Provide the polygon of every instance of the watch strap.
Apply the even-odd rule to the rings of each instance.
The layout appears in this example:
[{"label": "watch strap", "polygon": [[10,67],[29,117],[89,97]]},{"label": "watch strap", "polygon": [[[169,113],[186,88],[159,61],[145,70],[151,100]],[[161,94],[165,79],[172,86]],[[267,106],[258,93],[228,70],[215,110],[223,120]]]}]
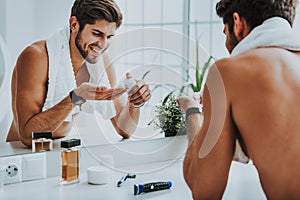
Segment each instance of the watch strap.
[{"label": "watch strap", "polygon": [[74,104],[80,106],[87,101],[83,98],[75,94],[74,90],[73,90],[69,93],[72,103]]},{"label": "watch strap", "polygon": [[146,104],[144,103],[143,103],[139,105],[135,105],[132,107],[136,108],[140,108],[144,106]]},{"label": "watch strap", "polygon": [[186,119],[188,119],[188,118],[191,114],[200,113],[201,113],[201,111],[199,107],[191,107],[192,108],[188,108],[186,111]]}]

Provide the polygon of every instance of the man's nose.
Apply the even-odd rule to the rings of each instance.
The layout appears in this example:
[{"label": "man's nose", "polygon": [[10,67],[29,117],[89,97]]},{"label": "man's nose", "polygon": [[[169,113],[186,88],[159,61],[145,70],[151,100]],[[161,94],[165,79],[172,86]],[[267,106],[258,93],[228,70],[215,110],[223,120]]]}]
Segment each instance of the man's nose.
[{"label": "man's nose", "polygon": [[101,38],[101,39],[98,44],[98,46],[102,49],[106,48],[107,46],[107,38]]}]

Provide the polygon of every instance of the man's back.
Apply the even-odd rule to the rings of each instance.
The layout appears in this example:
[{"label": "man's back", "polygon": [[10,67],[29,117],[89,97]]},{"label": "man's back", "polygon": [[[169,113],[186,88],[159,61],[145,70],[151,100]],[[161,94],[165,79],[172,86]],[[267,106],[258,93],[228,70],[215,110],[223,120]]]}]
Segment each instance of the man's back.
[{"label": "man's back", "polygon": [[300,52],[297,53],[278,48],[259,48],[247,52],[238,56],[222,60],[217,63],[223,75],[226,91],[226,95],[229,95],[232,120],[237,128],[238,133],[241,137],[243,141],[245,150],[253,161],[259,173],[262,185],[268,197],[272,199],[284,197],[290,199],[294,197],[300,197],[300,180],[296,177],[300,177],[300,160],[298,159],[300,155],[300,93]]}]

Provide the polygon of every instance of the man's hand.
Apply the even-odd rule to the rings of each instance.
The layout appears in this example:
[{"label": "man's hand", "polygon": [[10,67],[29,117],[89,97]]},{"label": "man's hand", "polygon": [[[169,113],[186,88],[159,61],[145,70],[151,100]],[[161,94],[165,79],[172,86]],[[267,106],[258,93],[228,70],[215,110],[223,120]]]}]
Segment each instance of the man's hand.
[{"label": "man's hand", "polygon": [[87,100],[113,100],[119,97],[124,93],[125,93],[127,89],[126,87],[109,88],[102,86],[98,86],[87,82],[83,82],[78,88],[77,87],[74,91],[76,95],[81,97]]},{"label": "man's hand", "polygon": [[143,81],[137,80],[136,83],[128,93],[128,99],[130,104],[131,102],[134,106],[138,106],[143,104],[150,99],[151,95],[149,87],[150,86]]},{"label": "man's hand", "polygon": [[190,97],[181,97],[177,99],[177,101],[181,110],[184,112],[186,112],[187,109],[193,107],[199,107],[199,103],[194,99]]}]

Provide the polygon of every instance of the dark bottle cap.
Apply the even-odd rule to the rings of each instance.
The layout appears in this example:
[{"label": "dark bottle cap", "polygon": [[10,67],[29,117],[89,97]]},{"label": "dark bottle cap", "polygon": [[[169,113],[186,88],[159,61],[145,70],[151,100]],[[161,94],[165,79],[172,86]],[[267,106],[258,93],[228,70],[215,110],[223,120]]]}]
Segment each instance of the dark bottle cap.
[{"label": "dark bottle cap", "polygon": [[52,137],[52,132],[50,131],[43,131],[39,132],[32,132],[32,138],[36,139],[40,138],[44,138],[51,139]]},{"label": "dark bottle cap", "polygon": [[67,140],[61,141],[61,147],[64,148],[70,148],[75,146],[79,146],[80,144],[80,139],[69,139]]}]

